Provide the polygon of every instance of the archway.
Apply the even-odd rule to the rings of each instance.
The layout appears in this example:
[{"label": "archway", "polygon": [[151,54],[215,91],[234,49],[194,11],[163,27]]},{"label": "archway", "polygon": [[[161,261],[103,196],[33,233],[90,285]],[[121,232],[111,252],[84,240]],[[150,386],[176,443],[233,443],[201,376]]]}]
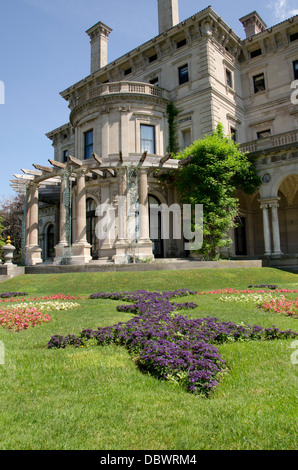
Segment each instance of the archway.
[{"label": "archway", "polygon": [[55,244],[55,240],[54,225],[50,223],[46,229],[46,247],[45,245],[46,251],[45,249],[46,255],[46,259],[52,259],[54,256],[55,252],[54,248]]},{"label": "archway", "polygon": [[293,174],[284,179],[281,183],[278,189],[279,203],[279,207],[278,212],[281,243],[281,251],[285,254],[294,254],[298,252],[298,174]]}]

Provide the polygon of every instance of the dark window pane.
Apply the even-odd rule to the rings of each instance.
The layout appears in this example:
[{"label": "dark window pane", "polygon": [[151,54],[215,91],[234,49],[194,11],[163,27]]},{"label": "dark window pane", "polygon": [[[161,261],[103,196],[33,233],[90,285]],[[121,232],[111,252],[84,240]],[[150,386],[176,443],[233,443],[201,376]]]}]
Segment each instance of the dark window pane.
[{"label": "dark window pane", "polygon": [[262,54],[262,53],[261,49],[256,49],[258,50],[253,51],[250,53],[251,57],[252,58],[256,57]]},{"label": "dark window pane", "polygon": [[260,139],[270,137],[271,133],[271,131],[272,130],[268,129],[263,131],[257,132],[257,138]]},{"label": "dark window pane", "polygon": [[84,154],[85,159],[92,158],[93,148],[93,130],[89,131],[84,134],[85,138],[85,156]]},{"label": "dark window pane", "polygon": [[298,79],[298,60],[297,60],[293,62],[294,74],[294,78],[297,79]]},{"label": "dark window pane", "polygon": [[264,75],[263,73],[253,77],[254,85],[254,92],[257,93],[265,90],[265,82]]},{"label": "dark window pane", "polygon": [[233,86],[232,74],[230,70],[226,70],[226,76],[227,84],[231,89]]},{"label": "dark window pane", "polygon": [[189,81],[189,74],[188,65],[186,64],[178,69],[179,75],[179,85],[183,84]]},{"label": "dark window pane", "polygon": [[157,54],[154,55],[149,57],[148,59],[149,63],[151,63],[157,60]]},{"label": "dark window pane", "polygon": [[177,49],[184,46],[185,44],[186,46],[186,39],[184,39],[176,43],[177,47]]}]

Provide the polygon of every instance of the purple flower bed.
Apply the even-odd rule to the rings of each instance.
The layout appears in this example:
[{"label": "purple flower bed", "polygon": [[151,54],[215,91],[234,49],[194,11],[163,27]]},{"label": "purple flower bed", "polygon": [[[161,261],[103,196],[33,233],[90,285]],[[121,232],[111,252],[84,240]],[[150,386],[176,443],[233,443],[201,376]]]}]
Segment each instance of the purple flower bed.
[{"label": "purple flower bed", "polygon": [[169,301],[173,298],[196,293],[183,289],[178,291],[166,292],[151,292],[145,291],[92,294],[92,299],[105,298],[123,300],[133,303],[116,307],[119,311],[130,312],[137,315],[128,321],[95,330],[86,329],[81,332],[78,337],[71,335],[65,337],[58,335],[53,336],[48,344],[48,348],[64,348],[70,345],[77,347],[84,346],[88,340],[92,340],[102,346],[112,343],[125,346],[133,356],[136,363],[140,369],[150,373],[159,379],[168,380],[182,385],[187,391],[206,396],[219,384],[224,371],[228,369],[227,365],[219,353],[215,345],[230,341],[269,340],[281,338],[292,338],[298,335],[290,330],[282,331],[275,327],[269,328],[224,322],[212,317],[193,319],[176,312],[181,309],[194,308],[198,305],[191,302],[180,304]]},{"label": "purple flower bed", "polygon": [[24,292],[3,292],[5,293],[0,293],[0,298],[9,298],[16,297],[28,295],[28,293]]}]

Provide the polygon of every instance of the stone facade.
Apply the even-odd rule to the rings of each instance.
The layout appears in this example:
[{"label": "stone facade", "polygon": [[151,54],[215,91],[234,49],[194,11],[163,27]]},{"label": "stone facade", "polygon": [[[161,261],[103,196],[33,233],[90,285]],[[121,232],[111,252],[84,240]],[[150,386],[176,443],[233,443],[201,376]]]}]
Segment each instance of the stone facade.
[{"label": "stone facade", "polygon": [[[298,245],[297,231],[298,227],[298,158],[297,141],[298,107],[291,86],[298,77],[298,17],[294,17],[269,28],[255,11],[240,19],[247,37],[242,41],[210,6],[182,22],[178,22],[178,0],[158,0],[159,35],[111,63],[107,61],[108,39],[112,29],[100,22],[87,31],[91,44],[91,74],[61,93],[70,108],[70,122],[47,134],[54,146],[54,160],[62,169],[71,156],[89,166],[91,171],[73,175],[71,214],[73,263],[88,263],[92,257],[103,260],[127,258],[129,250],[118,233],[114,239],[99,241],[94,235],[94,226],[97,220],[94,209],[98,204],[109,203],[116,209],[117,224],[123,215],[118,210],[118,198],[123,190],[123,175],[112,166],[103,170],[91,164],[90,149],[100,158],[112,162],[121,159],[139,162],[144,151],[160,161],[166,155],[168,143],[167,105],[171,100],[179,110],[177,120],[179,144],[181,149],[214,130],[221,121],[227,134],[231,134],[243,149],[256,157],[257,166],[263,182],[260,190],[251,196],[239,192],[241,227],[231,234],[234,242],[225,253],[227,257],[264,257],[277,263],[297,263]],[[148,205],[150,200],[169,205],[180,202],[173,188],[160,185],[147,166],[146,174],[137,171],[135,178],[139,198]],[[51,202],[54,234],[49,232],[49,214],[43,215],[39,233],[43,261],[50,252],[44,240],[54,237],[56,246],[55,262],[60,263],[63,258],[63,247],[67,246],[60,228],[60,242],[57,233],[61,218],[70,216],[61,209],[60,199]],[[151,241],[146,226],[148,220],[142,219],[144,257],[161,256],[185,257],[182,241],[172,239]],[[32,229],[27,240],[28,263],[39,261],[37,231]],[[29,227],[35,222],[36,215],[33,210],[32,222],[28,219]],[[77,191],[80,184],[84,195]],[[152,134],[150,143],[146,132]],[[84,235],[76,233],[83,228]]]}]

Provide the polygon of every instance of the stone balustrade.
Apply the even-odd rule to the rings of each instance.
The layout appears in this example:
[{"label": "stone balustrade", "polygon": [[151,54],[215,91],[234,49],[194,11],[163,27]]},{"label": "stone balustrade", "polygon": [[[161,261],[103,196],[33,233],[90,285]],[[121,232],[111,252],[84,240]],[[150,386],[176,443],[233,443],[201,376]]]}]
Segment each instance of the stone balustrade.
[{"label": "stone balustrade", "polygon": [[159,98],[165,98],[166,90],[156,86],[148,83],[138,82],[121,81],[119,82],[113,82],[100,85],[85,92],[80,95],[77,99],[76,105],[81,105],[93,99],[103,96],[115,94],[139,94],[153,96]]},{"label": "stone balustrade", "polygon": [[275,148],[296,143],[298,142],[298,130],[294,130],[289,132],[288,132],[271,136],[242,144],[241,144],[240,148],[242,152],[247,152],[252,153],[260,151],[271,148]]}]

